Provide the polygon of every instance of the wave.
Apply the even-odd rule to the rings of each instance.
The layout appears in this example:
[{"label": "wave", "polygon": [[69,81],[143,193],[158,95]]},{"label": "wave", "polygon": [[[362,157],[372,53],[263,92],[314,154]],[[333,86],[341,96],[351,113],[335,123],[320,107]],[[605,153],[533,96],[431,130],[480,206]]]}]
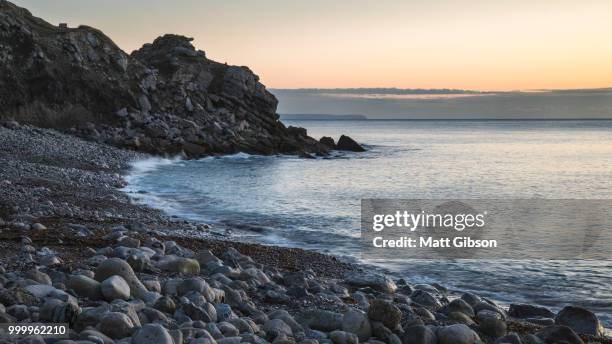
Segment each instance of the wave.
[{"label": "wave", "polygon": [[125,179],[129,186],[134,179],[139,177],[145,174],[156,170],[163,166],[174,164],[184,160],[179,156],[172,158],[162,158],[154,157],[146,159],[132,161],[130,164],[131,167],[129,173],[125,178]]}]

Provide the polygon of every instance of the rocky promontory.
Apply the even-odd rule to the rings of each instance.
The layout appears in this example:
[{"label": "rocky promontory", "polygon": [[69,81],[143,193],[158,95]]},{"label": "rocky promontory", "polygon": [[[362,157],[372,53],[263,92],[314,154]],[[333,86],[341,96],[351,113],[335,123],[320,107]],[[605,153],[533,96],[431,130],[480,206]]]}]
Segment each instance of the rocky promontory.
[{"label": "rocky promontory", "polygon": [[276,112],[277,100],[264,86],[249,68],[218,63],[207,58],[205,52],[194,48],[190,38],[177,35],[165,35],[129,54],[123,51],[101,31],[87,26],[71,28],[64,24],[56,26],[32,15],[29,11],[4,0],[0,0],[0,120],[12,120],[45,128],[50,128],[98,142],[150,153],[166,155],[183,154],[191,158],[205,155],[241,152],[265,154],[284,153],[327,153],[327,148],[308,136],[303,128],[285,127]]}]

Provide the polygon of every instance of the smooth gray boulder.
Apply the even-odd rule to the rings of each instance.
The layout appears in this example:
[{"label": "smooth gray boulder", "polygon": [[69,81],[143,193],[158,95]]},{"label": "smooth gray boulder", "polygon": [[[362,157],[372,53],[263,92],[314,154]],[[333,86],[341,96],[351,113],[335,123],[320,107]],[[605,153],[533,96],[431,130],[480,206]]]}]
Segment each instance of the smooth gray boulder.
[{"label": "smooth gray boulder", "polygon": [[71,275],[68,279],[67,284],[67,288],[72,289],[78,295],[82,297],[86,297],[92,300],[98,300],[102,299],[102,296],[99,282],[93,279],[83,275]]},{"label": "smooth gray boulder", "polygon": [[410,297],[414,302],[424,307],[434,311],[441,309],[442,305],[438,299],[428,291],[417,289],[412,294]]},{"label": "smooth gray boulder", "polygon": [[164,257],[155,263],[157,267],[164,271],[180,273],[192,275],[199,274],[200,272],[200,266],[197,260],[194,259],[181,257],[173,255],[169,255]]},{"label": "smooth gray boulder", "polygon": [[566,306],[560,311],[555,318],[555,324],[567,326],[579,333],[583,333],[598,336],[604,336],[604,329],[600,321],[594,313],[582,307],[570,306]]},{"label": "smooth gray boulder", "polygon": [[317,309],[312,309],[303,311],[296,316],[295,320],[303,326],[316,330],[327,332],[338,330],[342,328],[342,314],[337,313],[325,310]]},{"label": "smooth gray boulder", "polygon": [[374,321],[378,321],[383,323],[386,327],[392,330],[396,329],[398,327],[402,317],[402,312],[391,302],[385,300],[379,299],[375,299],[370,302],[370,306],[367,313],[369,318]]},{"label": "smooth gray boulder", "polygon": [[127,283],[130,289],[130,296],[134,298],[140,299],[148,303],[154,302],[160,295],[156,293],[148,291],[135,274],[131,266],[125,261],[119,258],[111,258],[102,262],[97,268],[95,272],[95,279],[98,281],[103,281],[108,278],[115,275],[121,276]]},{"label": "smooth gray boulder", "polygon": [[158,324],[145,324],[139,329],[135,332],[131,339],[131,344],[175,344],[173,338],[167,330],[162,326]]},{"label": "smooth gray boulder", "polygon": [[361,342],[365,341],[372,336],[372,331],[370,322],[366,313],[360,310],[355,309],[351,309],[343,315],[342,322],[342,330],[347,332],[354,333],[358,337]]},{"label": "smooth gray boulder", "polygon": [[358,344],[359,340],[357,336],[353,333],[338,330],[334,331],[333,331],[329,334],[330,338],[334,344]]},{"label": "smooth gray boulder", "polygon": [[115,275],[108,278],[103,281],[100,286],[101,292],[104,298],[109,302],[118,299],[127,300],[130,295],[130,288],[126,281],[120,276]]},{"label": "smooth gray boulder", "polygon": [[110,344],[114,343],[113,339],[98,331],[92,329],[88,329],[79,333],[79,339],[82,340],[90,341],[96,343]]},{"label": "smooth gray boulder", "polygon": [[119,339],[124,338],[129,336],[134,332],[135,326],[130,318],[125,314],[118,312],[109,312],[104,314],[100,320],[99,327],[100,331],[111,338],[115,339]]},{"label": "smooth gray boulder", "polygon": [[494,338],[500,337],[506,335],[507,325],[500,314],[496,312],[488,310],[483,310],[477,313],[477,317],[479,325],[478,328],[481,332],[486,334]]},{"label": "smooth gray boulder", "polygon": [[278,337],[289,337],[293,336],[293,332],[290,326],[280,319],[270,319],[264,324],[263,329],[266,334],[266,336],[269,340],[273,340]]},{"label": "smooth gray boulder", "polygon": [[449,314],[455,312],[460,312],[470,317],[474,317],[475,313],[472,307],[465,300],[461,299],[456,299],[452,301],[445,307],[444,307],[443,311],[445,314]]},{"label": "smooth gray boulder", "polygon": [[41,284],[51,285],[52,281],[50,277],[45,273],[37,269],[31,269],[24,274],[26,278],[28,278],[37,282]]},{"label": "smooth gray boulder", "polygon": [[513,332],[506,335],[502,337],[497,338],[497,339],[494,344],[522,344],[521,338],[518,334]]},{"label": "smooth gray boulder", "polygon": [[508,315],[518,318],[531,318],[535,317],[550,318],[554,318],[555,314],[547,308],[543,307],[525,304],[510,304],[508,312]]},{"label": "smooth gray boulder", "polygon": [[388,277],[384,275],[370,272],[353,271],[348,273],[344,277],[346,283],[354,286],[361,287],[370,287],[376,290],[381,291],[387,293],[394,293],[397,289],[397,285]]},{"label": "smooth gray boulder", "polygon": [[475,344],[481,341],[480,340],[479,336],[472,330],[467,326],[463,324],[453,324],[455,325],[445,326],[438,330],[436,334],[438,339],[438,344]]},{"label": "smooth gray boulder", "polygon": [[536,337],[539,338],[546,343],[553,343],[576,344],[584,344],[583,340],[569,327],[561,325],[552,325],[544,328],[536,333]]},{"label": "smooth gray boulder", "polygon": [[401,339],[403,344],[437,344],[437,339],[436,335],[432,329],[426,326],[422,325],[418,325],[414,326],[410,326],[405,329]]}]

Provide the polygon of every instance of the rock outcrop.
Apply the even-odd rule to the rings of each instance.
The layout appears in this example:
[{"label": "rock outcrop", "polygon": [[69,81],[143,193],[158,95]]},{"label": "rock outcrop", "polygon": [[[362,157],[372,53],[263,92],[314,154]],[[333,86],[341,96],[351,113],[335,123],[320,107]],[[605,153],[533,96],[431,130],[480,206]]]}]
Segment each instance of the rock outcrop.
[{"label": "rock outcrop", "polygon": [[364,148],[351,138],[345,135],[342,135],[339,139],[336,145],[335,149],[340,150],[347,151],[360,152],[364,152],[365,150]]},{"label": "rock outcrop", "polygon": [[302,128],[285,128],[276,112],[277,100],[264,86],[249,68],[224,64],[207,59],[203,51],[194,49],[190,38],[176,35],[165,35],[128,55],[99,30],[86,26],[71,29],[63,25],[55,26],[33,16],[30,12],[7,1],[0,0],[0,120],[12,120],[58,130],[96,141],[156,154],[184,154],[191,158],[211,154],[242,152],[266,154],[281,153],[327,153],[327,148],[308,136]]}]

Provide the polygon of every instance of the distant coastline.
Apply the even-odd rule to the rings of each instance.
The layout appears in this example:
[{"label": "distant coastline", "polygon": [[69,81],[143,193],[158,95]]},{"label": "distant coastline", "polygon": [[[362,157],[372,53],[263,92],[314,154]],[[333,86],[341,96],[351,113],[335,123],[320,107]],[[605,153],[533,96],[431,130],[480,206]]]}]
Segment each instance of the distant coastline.
[{"label": "distant coastline", "polygon": [[283,121],[287,120],[290,121],[313,120],[318,121],[343,121],[347,120],[358,121],[454,121],[468,122],[497,121],[502,121],[519,122],[528,121],[532,122],[543,121],[612,121],[612,118],[509,118],[438,118],[370,118],[364,115],[341,115],[319,114],[280,114],[280,119]]},{"label": "distant coastline", "polygon": [[280,114],[280,119],[283,120],[368,120],[367,116],[361,115],[342,115],[320,114]]}]

